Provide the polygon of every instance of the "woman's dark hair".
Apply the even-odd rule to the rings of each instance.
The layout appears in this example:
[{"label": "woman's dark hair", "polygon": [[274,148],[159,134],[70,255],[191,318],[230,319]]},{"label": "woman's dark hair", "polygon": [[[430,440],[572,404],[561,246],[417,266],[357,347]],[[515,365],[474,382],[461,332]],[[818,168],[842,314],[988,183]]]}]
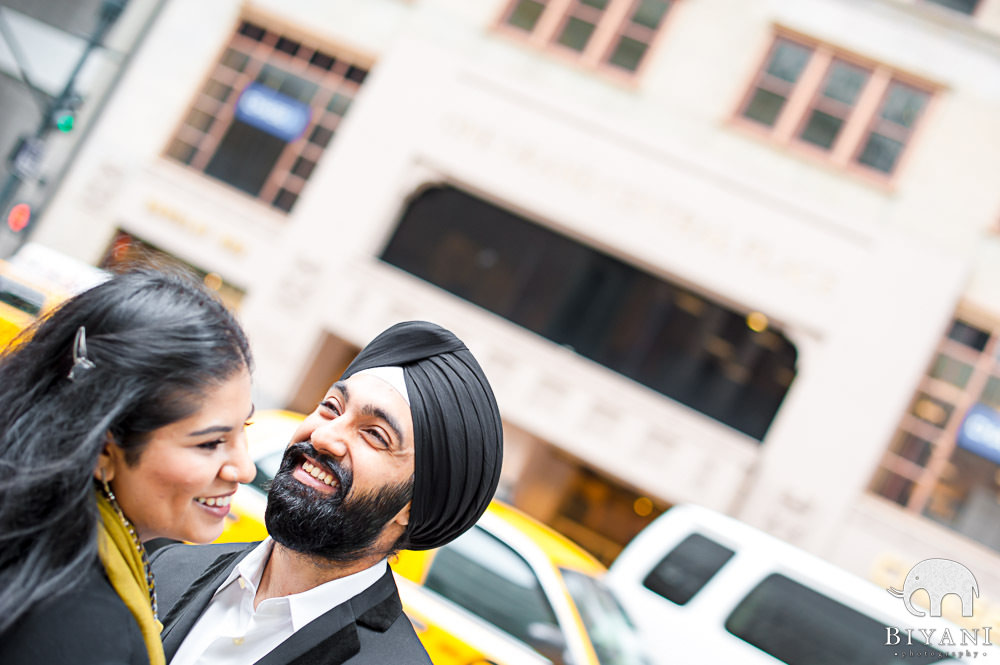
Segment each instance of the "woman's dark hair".
[{"label": "woman's dark hair", "polygon": [[[97,516],[93,476],[100,452],[110,436],[126,452],[126,463],[136,463],[152,431],[196,413],[205,392],[253,365],[248,343],[239,324],[216,296],[185,274],[136,269],[115,277],[70,299],[28,331],[27,338],[0,356],[0,634],[40,601],[62,594],[80,580],[97,557]],[[73,342],[81,325],[85,328],[87,357],[94,367],[78,367],[71,381],[68,376],[73,365]]]}]

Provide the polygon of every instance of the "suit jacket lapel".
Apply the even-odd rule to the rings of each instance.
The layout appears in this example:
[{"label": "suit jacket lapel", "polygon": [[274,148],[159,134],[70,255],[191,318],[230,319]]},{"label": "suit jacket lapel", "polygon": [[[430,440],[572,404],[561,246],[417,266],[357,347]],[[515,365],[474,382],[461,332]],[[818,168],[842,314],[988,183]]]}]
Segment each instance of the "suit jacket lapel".
[{"label": "suit jacket lapel", "polygon": [[387,570],[385,574],[370,587],[357,596],[325,613],[302,628],[256,663],[256,665],[340,665],[356,655],[361,650],[357,626],[384,633],[400,615],[402,608],[391,570]]},{"label": "suit jacket lapel", "polygon": [[339,665],[355,655],[361,649],[353,614],[349,603],[344,603],[325,613],[299,630],[257,662],[256,665]]},{"label": "suit jacket lapel", "polygon": [[238,562],[252,550],[252,546],[245,550],[229,553],[220,556],[195,580],[163,619],[165,627],[161,635],[168,663],[175,654],[181,643],[198,619],[218,588]]}]

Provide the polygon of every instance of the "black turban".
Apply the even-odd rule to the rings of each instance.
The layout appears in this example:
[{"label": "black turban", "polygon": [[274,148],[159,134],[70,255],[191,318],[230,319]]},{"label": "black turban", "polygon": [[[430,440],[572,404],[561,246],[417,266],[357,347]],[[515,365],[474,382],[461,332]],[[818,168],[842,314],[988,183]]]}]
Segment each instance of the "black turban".
[{"label": "black turban", "polygon": [[414,485],[406,549],[421,550],[439,547],[453,540],[470,528],[485,511],[497,488],[502,463],[502,427],[496,400],[481,367],[467,348],[454,334],[435,324],[421,321],[398,323],[379,335],[360,352],[341,377],[345,379],[363,370],[386,366],[402,366],[411,409],[414,433]]}]

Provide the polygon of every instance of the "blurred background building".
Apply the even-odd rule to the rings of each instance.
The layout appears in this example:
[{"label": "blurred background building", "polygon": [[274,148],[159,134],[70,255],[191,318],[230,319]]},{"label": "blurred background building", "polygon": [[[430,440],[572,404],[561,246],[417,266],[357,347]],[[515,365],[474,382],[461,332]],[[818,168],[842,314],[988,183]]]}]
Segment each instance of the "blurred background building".
[{"label": "blurred background building", "polygon": [[646,523],[675,502],[696,502],[732,514],[878,582],[929,556],[957,559],[979,574],[984,603],[1000,612],[1000,137],[1000,0],[212,0],[171,0],[147,15],[155,18],[31,238],[94,264],[110,265],[151,253],[190,265],[238,309],[256,348],[258,405],[309,410],[360,345],[392,322],[420,317],[454,329],[478,355],[495,386],[508,432],[502,495],[608,560]]},{"label": "blurred background building", "polygon": [[0,161],[0,209],[6,221],[0,228],[0,255],[9,256],[21,242],[19,236],[38,216],[70,165],[77,150],[129,60],[133,50],[153,21],[165,0],[133,0],[126,19],[119,21],[130,0],[48,0],[39,3],[26,0],[0,0],[0,154],[6,158]]}]

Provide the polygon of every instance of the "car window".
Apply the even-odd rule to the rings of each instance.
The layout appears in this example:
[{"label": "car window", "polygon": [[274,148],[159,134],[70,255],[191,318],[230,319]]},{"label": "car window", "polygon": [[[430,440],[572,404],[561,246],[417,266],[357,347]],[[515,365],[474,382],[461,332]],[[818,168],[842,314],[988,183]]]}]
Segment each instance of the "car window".
[{"label": "car window", "polygon": [[559,631],[557,619],[536,575],[528,563],[509,546],[479,527],[474,527],[453,542],[443,547],[435,554],[424,585],[529,645],[538,648],[538,639],[547,635],[551,637],[554,631]]},{"label": "car window", "polygon": [[270,484],[280,467],[285,450],[281,449],[265,456],[257,460],[255,464],[256,468],[256,475],[250,483],[252,486],[256,487],[265,493],[269,491]]},{"label": "car window", "polygon": [[946,655],[929,646],[917,642],[904,648],[886,645],[887,625],[780,574],[772,574],[766,578],[745,597],[728,617],[725,626],[729,632],[790,665],[895,665],[905,656],[905,662],[919,665],[941,662]]},{"label": "car window", "polygon": [[0,301],[32,316],[37,316],[41,311],[45,302],[45,295],[42,293],[10,279],[0,275]]},{"label": "car window", "polygon": [[644,665],[648,664],[641,646],[641,640],[634,626],[613,594],[596,579],[576,571],[563,569],[562,574],[568,590],[579,612],[581,618],[601,665]]},{"label": "car window", "polygon": [[651,571],[642,583],[645,587],[671,601],[679,605],[684,605],[709,581],[734,554],[732,550],[698,533],[692,533],[671,550]]}]

